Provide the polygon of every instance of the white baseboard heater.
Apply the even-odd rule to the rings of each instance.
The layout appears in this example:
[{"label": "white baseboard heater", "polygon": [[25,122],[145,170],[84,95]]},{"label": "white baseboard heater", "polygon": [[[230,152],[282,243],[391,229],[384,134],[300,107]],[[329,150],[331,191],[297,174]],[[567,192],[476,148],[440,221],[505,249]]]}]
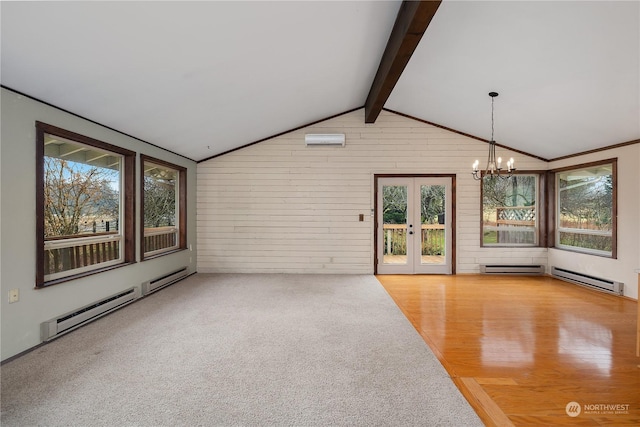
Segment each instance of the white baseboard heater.
[{"label": "white baseboard heater", "polygon": [[556,278],[597,290],[616,295],[623,295],[624,283],[596,277],[577,272],[576,272],[553,266],[550,273]]},{"label": "white baseboard heater", "polygon": [[116,294],[62,315],[41,323],[41,338],[43,342],[52,340],[83,325],[99,318],[132,302],[141,296],[140,287],[133,287]]},{"label": "white baseboard heater", "polygon": [[480,264],[480,272],[483,274],[499,274],[512,275],[516,274],[525,275],[539,275],[544,274],[545,270],[544,265],[521,265],[499,264]]},{"label": "white baseboard heater", "polygon": [[146,282],[142,283],[142,291],[143,295],[147,295],[160,289],[164,287],[174,283],[188,276],[188,271],[186,266],[177,270]]}]

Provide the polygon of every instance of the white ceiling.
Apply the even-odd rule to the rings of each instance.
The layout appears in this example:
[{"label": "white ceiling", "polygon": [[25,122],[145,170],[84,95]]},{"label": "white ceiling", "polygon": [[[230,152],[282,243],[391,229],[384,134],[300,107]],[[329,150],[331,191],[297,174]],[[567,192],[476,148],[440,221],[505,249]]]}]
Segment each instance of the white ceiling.
[{"label": "white ceiling", "polygon": [[[198,2],[1,2],[1,84],[5,86],[195,160],[200,160],[364,105],[398,11],[401,1],[308,1]],[[385,106],[389,109],[486,139],[491,136],[489,90],[501,93],[495,101],[496,142],[547,159],[640,139],[640,1],[443,1]]]},{"label": "white ceiling", "polygon": [[487,139],[491,136],[491,99],[487,94],[493,90],[500,94],[495,100],[495,138],[497,142],[547,159],[640,139],[640,1],[532,1],[444,1],[440,7],[387,103],[387,108]]}]

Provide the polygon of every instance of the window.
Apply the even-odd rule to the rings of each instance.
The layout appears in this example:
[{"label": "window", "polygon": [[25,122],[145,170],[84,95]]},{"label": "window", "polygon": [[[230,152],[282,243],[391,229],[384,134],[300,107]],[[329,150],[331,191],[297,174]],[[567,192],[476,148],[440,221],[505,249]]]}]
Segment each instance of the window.
[{"label": "window", "polygon": [[616,169],[617,163],[615,159],[555,171],[556,183],[556,223],[555,246],[562,249],[568,249],[603,256],[616,257]]},{"label": "window", "polygon": [[141,238],[143,249],[143,259],[147,259],[170,252],[186,248],[186,169],[166,162],[143,155],[141,159],[142,212],[141,221],[143,225]]},{"label": "window", "polygon": [[36,122],[37,180],[36,202],[37,212],[37,246],[36,287],[47,286],[132,262],[134,257],[133,224],[133,185],[135,153],[106,143],[43,123]]},{"label": "window", "polygon": [[503,179],[499,177],[487,177],[482,180],[482,234],[481,238],[482,246],[488,247],[493,246],[539,246],[539,225],[538,212],[540,208],[538,203],[539,185],[540,180],[538,174],[521,173],[512,175],[511,179]]}]

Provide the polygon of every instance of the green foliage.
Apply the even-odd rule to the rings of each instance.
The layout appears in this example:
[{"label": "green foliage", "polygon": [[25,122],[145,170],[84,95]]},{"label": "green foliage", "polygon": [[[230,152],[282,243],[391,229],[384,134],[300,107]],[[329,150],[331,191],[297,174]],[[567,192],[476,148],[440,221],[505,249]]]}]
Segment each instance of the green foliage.
[{"label": "green foliage", "polygon": [[[613,182],[612,165],[598,165],[582,170],[572,170],[558,174],[559,208],[559,226],[565,229],[588,230],[609,232],[613,231]],[[611,252],[613,240],[611,236],[594,233],[573,233],[569,231],[561,231],[560,236],[560,244],[570,246],[607,252]]]},{"label": "green foliage", "polygon": [[404,212],[392,211],[388,212],[383,213],[383,220],[385,224],[402,224],[406,222],[406,213]]},{"label": "green foliage", "polygon": [[[394,230],[389,233],[384,233],[384,247],[385,255],[406,255],[407,253],[406,230]],[[387,248],[391,248],[390,252],[387,253]]]},{"label": "green foliage", "polygon": [[[535,237],[528,229],[534,226],[536,217],[536,207],[537,175],[514,175],[509,179],[496,178],[483,180],[482,184],[483,206],[483,244],[503,244],[507,245],[516,244],[535,244]],[[496,231],[495,227],[507,228],[509,229]]]},{"label": "green foliage", "polygon": [[421,186],[421,220],[423,224],[434,224],[438,223],[438,217],[445,214],[445,186],[441,185],[432,185],[428,186]]},{"label": "green foliage", "polygon": [[383,224],[402,224],[407,222],[407,186],[383,186]]},{"label": "green foliage", "polygon": [[486,244],[494,244],[498,243],[497,232],[498,231],[485,231],[483,234],[483,243]]},{"label": "green foliage", "polygon": [[607,252],[612,252],[612,238],[609,236],[604,236],[562,232],[560,235],[560,244],[570,246],[588,249],[592,249]]},{"label": "green foliage", "polygon": [[[383,186],[383,224],[407,224],[407,186]],[[438,224],[439,220],[445,213],[445,193],[446,187],[442,185],[421,185],[420,193],[421,224]],[[407,249],[407,240],[406,229],[391,229],[384,233],[384,241],[385,255],[406,255]],[[444,255],[444,230],[436,229],[430,230],[422,230],[423,236],[422,255]]]},{"label": "green foliage", "polygon": [[423,230],[422,251],[422,255],[439,255],[441,256],[445,254],[445,231],[440,229],[436,230]]},{"label": "green foliage", "polygon": [[612,188],[611,175],[607,176],[590,177],[568,180],[560,179],[560,201],[561,227],[584,229],[603,230],[611,230],[612,220],[613,193]]},{"label": "green foliage", "polygon": [[[402,224],[407,222],[407,187],[403,186],[383,186],[383,222],[386,224]],[[445,214],[445,186],[439,185],[423,185],[421,188],[421,198],[420,202],[421,210],[421,220],[423,224],[431,224],[438,223],[438,216]]]}]

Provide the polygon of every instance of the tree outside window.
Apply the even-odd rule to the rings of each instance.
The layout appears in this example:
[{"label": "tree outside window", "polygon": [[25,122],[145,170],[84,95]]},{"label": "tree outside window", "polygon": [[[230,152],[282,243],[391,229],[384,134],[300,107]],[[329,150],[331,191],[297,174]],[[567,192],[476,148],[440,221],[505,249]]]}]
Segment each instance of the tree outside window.
[{"label": "tree outside window", "polygon": [[538,213],[537,198],[539,182],[538,175],[534,174],[514,174],[508,179],[503,179],[499,177],[486,177],[482,182],[482,246],[536,246],[538,242]]},{"label": "tree outside window", "polygon": [[185,214],[186,170],[178,166],[145,156],[141,156],[142,172],[142,187],[143,258],[148,258],[186,247],[186,238],[185,229],[186,219]]},{"label": "tree outside window", "polygon": [[78,277],[133,260],[132,232],[134,223],[129,220],[133,211],[132,198],[125,196],[133,190],[133,169],[135,153],[97,140],[46,124],[37,122],[37,134],[38,190],[36,194],[38,243],[36,279],[36,286],[41,287]]},{"label": "tree outside window", "polygon": [[556,222],[556,247],[570,249],[605,256],[613,256],[615,248],[615,161],[584,166],[579,166],[573,169],[556,172],[557,203]]},{"label": "tree outside window", "polygon": [[113,159],[113,164],[111,168],[96,166],[84,163],[66,160],[62,158],[45,156],[44,160],[45,168],[45,183],[44,187],[45,207],[44,211],[45,223],[45,238],[80,236],[104,231],[114,233],[118,231],[120,199],[119,182],[120,159]]}]

